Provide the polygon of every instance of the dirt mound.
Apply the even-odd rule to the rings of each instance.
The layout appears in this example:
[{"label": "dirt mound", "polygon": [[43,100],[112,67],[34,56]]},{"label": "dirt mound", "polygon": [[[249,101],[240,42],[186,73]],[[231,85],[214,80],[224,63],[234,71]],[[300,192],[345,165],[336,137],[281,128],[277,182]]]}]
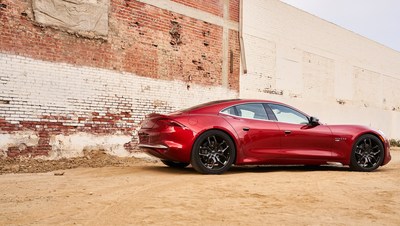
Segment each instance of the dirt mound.
[{"label": "dirt mound", "polygon": [[55,160],[31,159],[26,159],[6,158],[0,159],[0,174],[11,173],[34,173],[47,172],[59,170],[70,169],[80,167],[91,167],[93,168],[109,166],[130,166],[143,164],[152,160],[146,160],[133,157],[121,157],[113,156],[109,155],[102,150],[95,150],[93,151],[84,151],[84,157],[66,158]]}]

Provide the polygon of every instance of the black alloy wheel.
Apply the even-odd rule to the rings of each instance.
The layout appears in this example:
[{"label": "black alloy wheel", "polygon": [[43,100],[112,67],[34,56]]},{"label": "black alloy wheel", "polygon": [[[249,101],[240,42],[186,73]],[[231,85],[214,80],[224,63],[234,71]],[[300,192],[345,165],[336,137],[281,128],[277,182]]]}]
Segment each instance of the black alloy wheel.
[{"label": "black alloy wheel", "polygon": [[225,133],[221,131],[217,130],[210,130],[200,135],[196,141],[193,146],[191,158],[191,163],[194,169],[199,172],[205,174],[219,174],[223,173],[229,169],[232,165],[235,159],[236,150],[233,142],[231,138]]},{"label": "black alloy wheel", "polygon": [[384,156],[384,148],[383,144],[379,138],[373,135],[368,134],[364,135],[357,139],[353,147],[350,166],[353,170],[367,172],[372,171],[378,168],[382,164]]}]

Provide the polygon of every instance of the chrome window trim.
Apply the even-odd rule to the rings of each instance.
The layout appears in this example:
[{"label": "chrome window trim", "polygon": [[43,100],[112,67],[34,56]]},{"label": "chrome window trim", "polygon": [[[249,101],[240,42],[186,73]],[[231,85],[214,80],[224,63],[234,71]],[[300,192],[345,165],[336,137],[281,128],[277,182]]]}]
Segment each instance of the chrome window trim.
[{"label": "chrome window trim", "polygon": [[239,118],[253,120],[264,121],[268,121],[272,122],[289,124],[294,125],[308,125],[306,124],[301,124],[285,122],[278,121],[267,119],[263,119],[245,118],[240,116],[228,114],[221,112],[231,107],[238,106],[236,105],[251,104],[267,104],[267,105],[271,104],[278,105],[292,109],[294,111],[298,112],[303,115],[308,119],[310,118],[310,117],[302,112],[300,112],[297,110],[287,105],[284,105],[280,103],[262,102],[245,102],[247,103],[234,104],[221,110],[219,113],[220,114],[233,117],[237,117]]}]

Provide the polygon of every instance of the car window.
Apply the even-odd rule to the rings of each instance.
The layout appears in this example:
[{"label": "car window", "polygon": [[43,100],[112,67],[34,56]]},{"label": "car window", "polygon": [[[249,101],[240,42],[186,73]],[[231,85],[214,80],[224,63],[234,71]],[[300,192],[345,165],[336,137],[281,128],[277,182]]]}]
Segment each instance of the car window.
[{"label": "car window", "polygon": [[248,104],[244,104],[235,106],[237,111],[239,115],[237,116],[240,116],[244,118],[257,119],[261,119],[268,120],[268,117],[263,105],[258,103],[252,103]]},{"label": "car window", "polygon": [[201,108],[214,105],[217,104],[226,102],[230,101],[239,100],[237,99],[228,99],[226,100],[221,100],[213,101],[201,104],[194,106],[191,107],[183,110],[180,110],[180,112],[187,112],[199,109],[200,108]]},{"label": "car window", "polygon": [[273,104],[269,104],[269,105],[276,117],[279,122],[291,123],[296,124],[308,124],[308,117],[307,117],[301,113],[290,108],[285,106]]},{"label": "car window", "polygon": [[230,107],[228,108],[227,108],[221,111],[223,113],[232,115],[236,115],[234,107]]}]

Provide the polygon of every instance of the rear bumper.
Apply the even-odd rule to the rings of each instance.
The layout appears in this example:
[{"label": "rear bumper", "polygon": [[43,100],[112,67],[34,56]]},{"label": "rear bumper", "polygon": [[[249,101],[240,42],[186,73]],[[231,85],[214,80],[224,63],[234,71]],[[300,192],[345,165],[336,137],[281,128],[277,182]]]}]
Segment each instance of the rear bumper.
[{"label": "rear bumper", "polygon": [[159,144],[155,145],[151,144],[138,144],[139,148],[151,155],[160,159],[168,160],[173,161],[189,163],[190,161],[190,153],[183,149],[179,147],[169,147],[165,145]]},{"label": "rear bumper", "polygon": [[190,159],[192,144],[194,140],[194,133],[190,130],[186,128],[179,128],[169,128],[161,130],[149,129],[141,129],[139,132],[139,142],[138,147],[151,155],[161,159],[173,161],[189,163]]},{"label": "rear bumper", "polygon": [[152,125],[147,124],[139,130],[139,148],[140,148],[151,155],[164,160],[169,160],[171,161],[189,163],[190,161],[190,155],[195,135],[195,133],[180,121],[174,119],[166,118],[167,119],[162,118],[158,119],[156,118],[149,120],[154,124]]},{"label": "rear bumper", "polygon": [[137,145],[140,147],[138,148],[149,149],[168,149],[168,147],[164,145],[158,145],[142,144]]}]

